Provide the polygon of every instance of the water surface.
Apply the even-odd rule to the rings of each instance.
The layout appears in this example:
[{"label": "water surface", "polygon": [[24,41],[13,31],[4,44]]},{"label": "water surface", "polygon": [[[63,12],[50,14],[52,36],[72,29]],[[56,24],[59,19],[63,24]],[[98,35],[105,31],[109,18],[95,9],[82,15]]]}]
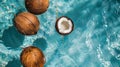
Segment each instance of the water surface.
[{"label": "water surface", "polygon": [[[48,11],[41,15],[36,15],[39,19],[41,25],[39,30],[37,34],[32,36],[25,36],[19,33],[16,29],[13,24],[13,20],[14,16],[20,12],[26,11],[24,4],[24,0],[0,0],[0,67],[22,67],[22,66],[19,59],[21,51],[25,47],[32,45],[39,47],[44,53],[46,58],[46,62],[45,67],[120,67],[120,1],[118,0],[50,0],[50,5],[48,9]],[[60,17],[62,16],[67,16],[73,20],[75,27],[74,26],[74,31],[70,34],[66,36],[62,36],[56,32],[54,25],[55,26],[56,17]],[[55,11],[58,10],[57,12]]]}]

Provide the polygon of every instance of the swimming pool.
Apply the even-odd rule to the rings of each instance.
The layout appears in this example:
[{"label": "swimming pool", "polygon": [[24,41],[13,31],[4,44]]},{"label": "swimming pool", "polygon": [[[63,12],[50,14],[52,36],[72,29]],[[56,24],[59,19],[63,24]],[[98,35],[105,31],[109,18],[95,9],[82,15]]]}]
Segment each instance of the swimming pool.
[{"label": "swimming pool", "polygon": [[[39,47],[43,52],[44,53],[46,58],[46,62],[45,67],[120,67],[120,1],[118,0],[67,0],[50,0],[50,4],[48,10],[48,11],[41,15],[36,15],[39,19],[40,23],[40,28],[37,34],[32,36],[25,36],[19,33],[16,29],[13,24],[13,19],[16,14],[23,11],[26,11],[24,4],[24,0],[0,0],[0,67],[20,67],[22,66],[20,62],[19,56],[23,48],[32,45]],[[56,16],[59,17],[63,16],[67,16],[73,20],[74,24],[74,31],[68,35],[64,36],[61,35],[57,33],[55,28]],[[57,10],[58,16],[56,13],[56,8]]]}]

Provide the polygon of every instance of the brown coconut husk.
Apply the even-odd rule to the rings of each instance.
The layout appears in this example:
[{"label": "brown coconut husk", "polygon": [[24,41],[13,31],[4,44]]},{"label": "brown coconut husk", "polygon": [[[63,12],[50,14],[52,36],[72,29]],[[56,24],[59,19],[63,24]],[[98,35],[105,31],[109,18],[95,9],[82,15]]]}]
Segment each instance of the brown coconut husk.
[{"label": "brown coconut husk", "polygon": [[25,6],[28,11],[34,14],[39,15],[37,14],[41,14],[45,12],[46,12],[49,6],[49,0],[25,0]]},{"label": "brown coconut husk", "polygon": [[37,34],[37,31],[38,33],[40,23],[37,17],[34,15],[28,12],[21,12],[23,13],[19,13],[14,19],[15,22],[14,23],[15,26],[19,32],[25,35],[32,35]]},{"label": "brown coconut husk", "polygon": [[21,63],[23,64],[23,67],[44,67],[45,61],[45,57],[42,51],[38,48],[33,46],[29,46],[29,47],[24,48],[20,56]]}]

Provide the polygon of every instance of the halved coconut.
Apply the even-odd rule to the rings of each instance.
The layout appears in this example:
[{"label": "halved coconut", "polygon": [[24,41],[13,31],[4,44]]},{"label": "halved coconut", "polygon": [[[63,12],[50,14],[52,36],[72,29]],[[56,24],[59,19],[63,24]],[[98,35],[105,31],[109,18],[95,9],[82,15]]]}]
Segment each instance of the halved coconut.
[{"label": "halved coconut", "polygon": [[59,33],[62,35],[66,35],[72,32],[74,27],[73,21],[69,18],[65,16],[63,16],[59,18],[56,22],[56,29],[58,32]]}]

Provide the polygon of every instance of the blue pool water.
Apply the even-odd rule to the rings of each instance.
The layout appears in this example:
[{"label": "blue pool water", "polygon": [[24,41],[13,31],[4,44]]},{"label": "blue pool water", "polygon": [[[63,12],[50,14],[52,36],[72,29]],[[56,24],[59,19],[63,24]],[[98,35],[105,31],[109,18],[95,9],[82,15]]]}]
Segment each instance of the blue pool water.
[{"label": "blue pool water", "polygon": [[[24,3],[24,0],[0,0],[0,67],[22,67],[22,66],[19,59],[21,51],[25,47],[32,45],[39,47],[44,53],[46,58],[46,62],[45,67],[120,67],[120,0],[50,0],[50,5],[48,9],[48,11],[41,15],[36,15],[39,19],[41,25],[39,30],[37,34],[32,36],[25,36],[20,34],[16,29],[13,24],[13,19],[16,14],[20,12],[26,11]],[[55,26],[56,17],[60,17],[62,16],[67,16],[73,20],[75,26],[74,31],[70,34],[66,36],[62,36],[56,32],[54,25]],[[56,8],[58,11],[57,10],[58,16],[56,13]]]}]

